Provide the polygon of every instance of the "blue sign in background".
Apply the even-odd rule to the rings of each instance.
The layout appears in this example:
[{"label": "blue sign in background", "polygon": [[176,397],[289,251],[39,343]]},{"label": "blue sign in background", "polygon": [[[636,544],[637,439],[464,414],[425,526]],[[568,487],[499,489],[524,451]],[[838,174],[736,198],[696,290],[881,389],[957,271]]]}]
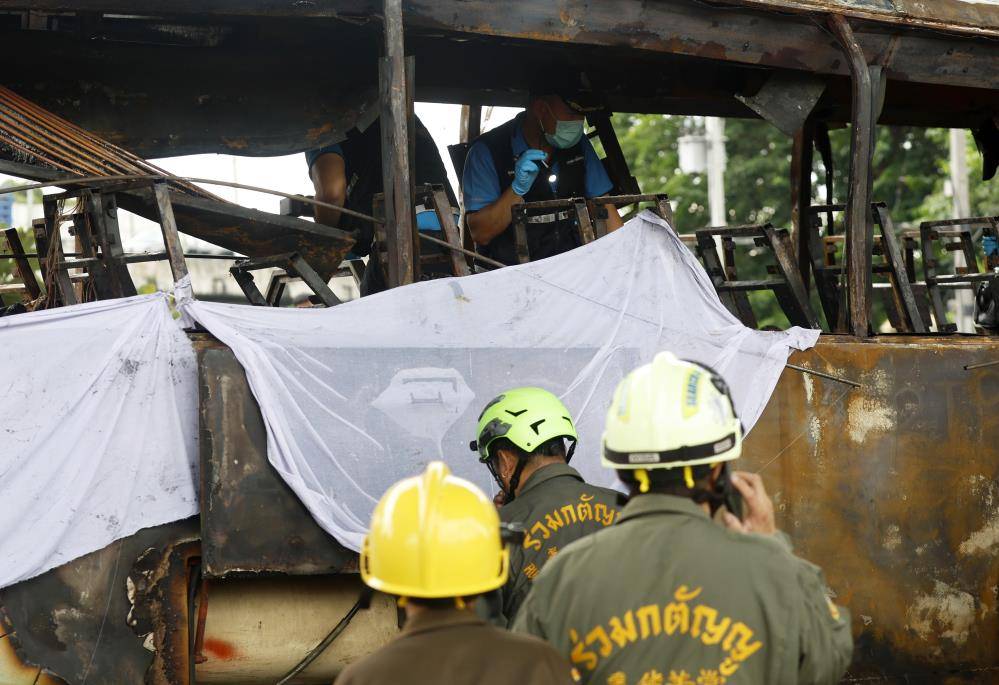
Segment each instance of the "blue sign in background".
[{"label": "blue sign in background", "polygon": [[12,194],[7,194],[5,195],[0,195],[0,224],[6,227],[10,227],[13,223],[13,207],[14,199]]}]

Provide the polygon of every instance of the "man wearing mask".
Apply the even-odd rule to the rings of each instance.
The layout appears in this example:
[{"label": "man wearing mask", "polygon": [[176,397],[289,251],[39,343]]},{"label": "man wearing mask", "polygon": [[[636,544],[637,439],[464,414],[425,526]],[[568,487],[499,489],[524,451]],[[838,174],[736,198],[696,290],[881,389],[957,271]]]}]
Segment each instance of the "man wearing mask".
[{"label": "man wearing mask", "polygon": [[[533,95],[527,109],[512,120],[482,135],[469,149],[462,180],[468,229],[481,254],[507,264],[517,264],[514,230],[511,225],[512,209],[518,203],[577,197],[598,198],[610,192],[613,184],[587,138],[583,135],[584,117],[579,108],[557,95]],[[528,227],[528,249],[531,260],[541,259],[565,252],[579,245],[575,216],[570,211],[535,217]],[[607,203],[607,231],[615,230],[623,224],[616,208]]]},{"label": "man wearing mask", "polygon": [[577,434],[570,414],[559,398],[544,389],[533,387],[509,389],[491,401],[480,415],[475,446],[480,461],[487,466],[500,488],[500,517],[504,522],[522,525],[526,534],[522,543],[510,550],[510,575],[498,596],[490,594],[480,606],[480,612],[495,623],[510,625],[538,573],[565,546],[582,537],[608,527],[617,519],[621,496],[616,491],[586,483],[578,472],[568,464],[576,447]]}]

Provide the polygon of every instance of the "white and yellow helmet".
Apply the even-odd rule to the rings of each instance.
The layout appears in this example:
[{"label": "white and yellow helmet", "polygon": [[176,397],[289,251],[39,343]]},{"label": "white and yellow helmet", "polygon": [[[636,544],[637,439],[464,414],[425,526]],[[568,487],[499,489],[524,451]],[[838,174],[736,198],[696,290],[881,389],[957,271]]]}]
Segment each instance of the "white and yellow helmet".
[{"label": "white and yellow helmet", "polygon": [[603,436],[602,462],[604,466],[620,470],[669,469],[719,463],[736,459],[741,455],[742,429],[727,386],[722,378],[708,368],[694,362],[682,361],[669,352],[660,352],[651,363],[633,370],[619,384],[608,412]]}]

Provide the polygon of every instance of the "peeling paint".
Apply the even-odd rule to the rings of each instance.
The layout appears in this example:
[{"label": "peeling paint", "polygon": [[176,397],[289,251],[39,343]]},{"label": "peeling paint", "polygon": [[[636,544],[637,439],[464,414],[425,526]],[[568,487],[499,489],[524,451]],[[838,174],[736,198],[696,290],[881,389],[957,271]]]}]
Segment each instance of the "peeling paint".
[{"label": "peeling paint", "polygon": [[884,548],[889,551],[893,551],[901,545],[902,541],[899,525],[891,524],[888,527],[883,544]]},{"label": "peeling paint", "polygon": [[821,425],[818,416],[812,416],[809,421],[809,434],[811,439],[814,443],[818,443],[821,438]]},{"label": "peeling paint", "polygon": [[968,639],[970,630],[975,620],[975,600],[971,594],[954,588],[940,581],[936,581],[933,593],[919,596],[907,611],[907,627],[914,631],[921,639],[929,641],[936,635],[949,640],[958,645],[963,645]]},{"label": "peeling paint", "polygon": [[989,520],[983,528],[975,532],[959,546],[959,552],[963,555],[971,555],[979,553],[990,553],[994,554],[999,552],[999,511],[995,511]]},{"label": "peeling paint", "polygon": [[851,440],[855,443],[863,443],[867,438],[869,433],[887,433],[894,429],[895,412],[894,408],[872,397],[858,396],[850,399],[848,406],[848,429]]}]

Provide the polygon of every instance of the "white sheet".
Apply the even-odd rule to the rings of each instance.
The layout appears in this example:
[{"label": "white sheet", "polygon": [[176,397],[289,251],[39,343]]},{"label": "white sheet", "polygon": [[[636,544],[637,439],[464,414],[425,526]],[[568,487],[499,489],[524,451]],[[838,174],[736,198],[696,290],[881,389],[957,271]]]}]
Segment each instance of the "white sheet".
[{"label": "white sheet", "polygon": [[576,417],[581,439],[573,464],[591,481],[611,485],[614,476],[599,465],[599,445],[604,413],[614,386],[625,373],[663,349],[711,365],[727,378],[746,428],[751,428],[767,403],[791,349],[813,346],[820,332],[795,328],[781,334],[749,331],[723,308],[703,268],[663,221],[646,211],[619,231],[577,250],[546,260],[461,279],[435,280],[372,296],[331,309],[279,309],[187,301],[180,307],[233,349],[245,369],[267,426],[269,459],[324,529],[353,550],[359,547],[375,502],[392,482],[420,471],[429,460],[444,458],[458,474],[493,492],[496,487],[469,448],[479,411],[489,399],[508,387],[539,385],[559,394]]},{"label": "white sheet", "polygon": [[142,528],[170,522],[197,514],[197,393],[196,360],[191,343],[172,317],[163,293],[0,318],[0,588],[21,581],[107,545]]}]

